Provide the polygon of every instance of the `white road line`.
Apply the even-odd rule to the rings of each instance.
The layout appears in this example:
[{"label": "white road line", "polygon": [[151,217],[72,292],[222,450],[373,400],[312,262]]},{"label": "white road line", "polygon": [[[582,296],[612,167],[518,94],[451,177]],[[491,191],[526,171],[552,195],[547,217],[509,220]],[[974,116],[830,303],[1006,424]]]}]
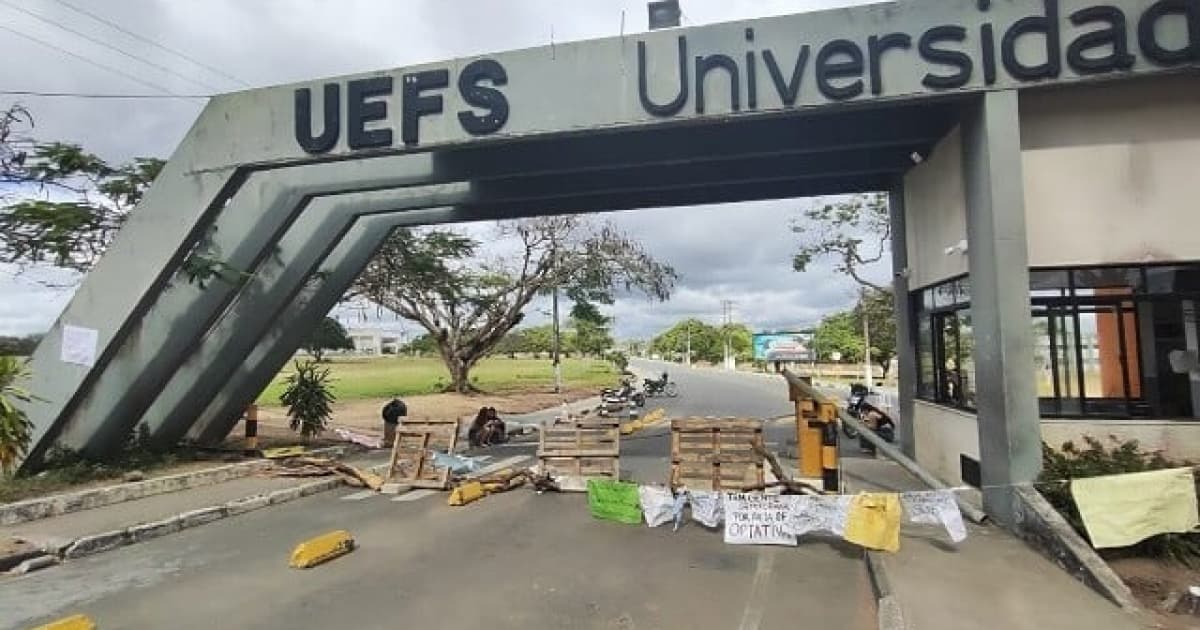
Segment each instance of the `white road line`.
[{"label": "white road line", "polygon": [[359,501],[370,497],[376,495],[376,491],[368,489],[341,497],[342,500],[351,501]]},{"label": "white road line", "polygon": [[741,622],[737,630],[758,630],[764,615],[776,554],[776,548],[762,547],[759,551],[756,571]]},{"label": "white road line", "polygon": [[407,502],[419,500],[432,495],[437,494],[437,491],[430,489],[417,489],[395,497],[390,500],[394,502]]}]

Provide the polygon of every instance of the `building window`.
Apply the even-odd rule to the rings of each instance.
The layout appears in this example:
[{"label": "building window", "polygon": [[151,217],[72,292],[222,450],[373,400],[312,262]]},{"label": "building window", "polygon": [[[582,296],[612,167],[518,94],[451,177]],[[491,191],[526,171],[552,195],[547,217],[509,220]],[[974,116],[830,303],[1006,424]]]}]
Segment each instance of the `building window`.
[{"label": "building window", "polygon": [[[1196,313],[1200,306],[1200,264],[1182,265],[1091,267],[1087,268],[1031,270],[1030,279],[1036,379],[1041,415],[1048,417],[1130,418],[1135,417],[1194,418],[1200,410],[1200,384],[1191,381],[1200,352]],[[913,299],[919,359],[918,397],[929,401],[970,410],[975,409],[975,367],[968,278],[960,278],[915,292]]]}]

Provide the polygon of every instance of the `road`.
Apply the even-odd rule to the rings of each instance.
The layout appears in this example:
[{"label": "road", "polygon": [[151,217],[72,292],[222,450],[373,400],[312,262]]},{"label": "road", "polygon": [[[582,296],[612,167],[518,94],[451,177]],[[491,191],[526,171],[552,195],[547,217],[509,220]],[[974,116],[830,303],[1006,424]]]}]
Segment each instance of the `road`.
[{"label": "road", "polygon": [[[741,547],[723,544],[720,534],[689,523],[677,532],[592,520],[583,494],[536,494],[522,489],[461,508],[446,507],[443,494],[418,491],[399,497],[369,496],[347,489],[253,512],[0,583],[0,628],[23,628],[77,612],[91,615],[101,628],[393,628],[397,627],[478,628],[707,628],[874,627],[874,604],[860,551],[836,540],[808,540],[796,548]],[[771,418],[785,415],[790,408],[782,382],[771,378],[671,366],[681,397],[661,403],[671,416],[705,415]],[[308,571],[288,569],[286,558],[297,541],[335,529],[349,529],[360,546],[354,553]],[[640,482],[665,482],[667,439],[661,428],[625,440],[621,466]],[[498,458],[533,454],[530,446],[516,445],[493,452]],[[768,442],[785,439],[787,427],[779,423],[768,429]]]}]

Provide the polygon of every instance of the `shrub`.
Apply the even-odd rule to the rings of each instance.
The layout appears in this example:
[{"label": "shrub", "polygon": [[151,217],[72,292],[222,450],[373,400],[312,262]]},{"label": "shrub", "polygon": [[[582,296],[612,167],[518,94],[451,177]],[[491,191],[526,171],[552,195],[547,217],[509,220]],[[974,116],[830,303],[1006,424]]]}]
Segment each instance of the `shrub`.
[{"label": "shrub", "polygon": [[285,379],[285,389],[280,398],[280,403],[286,407],[291,429],[299,432],[306,441],[313,436],[318,435],[326,429],[328,421],[332,416],[332,403],[337,399],[330,389],[331,381],[329,368],[321,368],[313,361],[295,361],[295,371]]},{"label": "shrub", "polygon": [[[1089,436],[1084,436],[1085,448],[1081,449],[1072,442],[1064,443],[1058,451],[1043,442],[1043,469],[1038,485],[1039,490],[1082,537],[1089,538],[1070,491],[1069,479],[1166,469],[1191,465],[1166,459],[1160,452],[1144,452],[1136,440],[1122,442],[1111,436],[1112,448],[1107,448],[1101,441]],[[1107,556],[1140,556],[1172,559],[1194,567],[1200,565],[1200,534],[1165,534],[1150,538],[1129,548],[1104,551]]]},{"label": "shrub", "polygon": [[605,355],[605,359],[614,365],[619,372],[625,372],[629,364],[629,358],[624,352],[616,351],[610,351]]},{"label": "shrub", "polygon": [[17,383],[29,378],[29,370],[26,362],[10,356],[0,356],[0,472],[10,473],[27,451],[32,437],[33,425],[23,410],[17,407],[16,402],[28,402],[32,400],[32,395]]}]

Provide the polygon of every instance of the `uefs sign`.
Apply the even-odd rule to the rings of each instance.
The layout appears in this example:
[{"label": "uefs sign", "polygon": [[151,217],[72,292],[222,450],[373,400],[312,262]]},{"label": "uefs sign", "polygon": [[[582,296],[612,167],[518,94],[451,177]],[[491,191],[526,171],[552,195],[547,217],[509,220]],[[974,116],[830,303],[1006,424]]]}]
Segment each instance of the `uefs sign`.
[{"label": "uefs sign", "polygon": [[[1089,6],[1062,16],[1059,0],[1044,0],[1041,13],[1025,16],[1001,30],[985,19],[976,29],[953,24],[936,25],[920,33],[889,32],[870,35],[865,42],[841,39],[801,44],[796,58],[782,58],[771,48],[757,49],[754,28],[745,28],[746,51],[738,57],[720,53],[695,55],[686,35],[677,38],[677,85],[671,94],[652,95],[648,69],[651,62],[645,41],[637,41],[637,91],[641,109],[655,118],[680,116],[691,101],[697,115],[706,113],[705,85],[719,76],[727,83],[730,111],[758,110],[761,88],[772,89],[783,107],[795,107],[805,81],[812,82],[825,100],[838,102],[886,92],[887,65],[922,63],[926,69],[920,85],[931,91],[964,89],[981,75],[984,86],[997,85],[1002,73],[1017,83],[1058,79],[1066,66],[1077,76],[1090,76],[1131,70],[1138,61],[1137,54],[1156,67],[1169,68],[1200,62],[1200,0],[1158,0],[1136,16],[1112,5]],[[420,119],[446,115],[443,94],[454,83],[465,109],[451,113],[470,136],[486,136],[503,130],[510,117],[510,104],[503,88],[509,84],[509,73],[498,59],[481,59],[465,65],[455,78],[446,68],[403,74],[399,112],[392,107],[395,88],[391,75],[352,80],[342,83],[324,84],[320,125],[312,117],[313,93],[308,87],[295,90],[295,140],[309,154],[324,154],[337,147],[343,127],[350,151],[394,147],[393,119],[399,117],[402,143],[410,148],[420,144]],[[1186,29],[1184,44],[1166,45],[1163,35],[1169,28]],[[1063,42],[1062,30],[1067,21],[1080,34]],[[992,0],[978,0],[978,11],[986,19]],[[760,86],[759,76],[765,73],[770,82]],[[539,77],[520,77],[525,81],[536,81]]]}]

